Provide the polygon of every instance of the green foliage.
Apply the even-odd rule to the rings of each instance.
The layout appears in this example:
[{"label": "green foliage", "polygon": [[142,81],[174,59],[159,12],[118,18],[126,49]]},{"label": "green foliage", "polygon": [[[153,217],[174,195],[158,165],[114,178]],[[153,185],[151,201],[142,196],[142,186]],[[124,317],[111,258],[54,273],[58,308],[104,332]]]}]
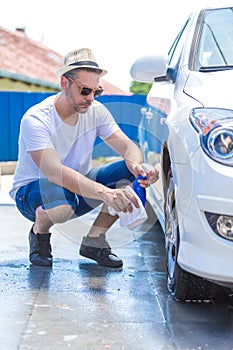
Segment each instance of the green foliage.
[{"label": "green foliage", "polygon": [[135,81],[133,81],[130,86],[130,91],[135,94],[147,95],[151,88],[152,84],[153,83],[146,83]]}]

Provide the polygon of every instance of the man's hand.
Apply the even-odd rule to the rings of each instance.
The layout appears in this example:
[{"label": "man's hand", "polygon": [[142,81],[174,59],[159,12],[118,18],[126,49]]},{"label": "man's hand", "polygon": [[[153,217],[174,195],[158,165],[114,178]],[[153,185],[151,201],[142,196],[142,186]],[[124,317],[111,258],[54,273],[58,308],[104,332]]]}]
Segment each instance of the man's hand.
[{"label": "man's hand", "polygon": [[141,186],[141,187],[146,188],[150,186],[152,184],[156,182],[159,178],[159,172],[151,166],[149,166],[153,168],[147,173],[146,173],[143,167],[143,164],[139,164],[135,162],[130,161],[126,161],[127,166],[131,173],[133,173],[136,178],[140,175],[142,175],[144,178],[146,175],[147,179],[143,180],[144,179],[139,179],[138,182]]},{"label": "man's hand", "polygon": [[151,171],[147,174],[147,179],[143,180],[142,179],[138,179],[138,183],[139,183],[141,187],[145,188],[149,187],[149,186],[157,181],[158,181],[159,177],[159,173],[158,171],[154,169],[155,170]]},{"label": "man's hand", "polygon": [[147,175],[143,169],[142,165],[136,162],[128,160],[125,160],[127,166],[129,170],[135,177],[136,178],[140,175],[145,176]]},{"label": "man's hand", "polygon": [[139,205],[137,200],[136,197],[131,194],[126,188],[118,189],[112,189],[106,188],[106,189],[98,191],[99,195],[106,205],[112,208],[117,212],[129,212],[131,213],[133,210],[132,204],[133,205],[137,208],[139,208]]}]

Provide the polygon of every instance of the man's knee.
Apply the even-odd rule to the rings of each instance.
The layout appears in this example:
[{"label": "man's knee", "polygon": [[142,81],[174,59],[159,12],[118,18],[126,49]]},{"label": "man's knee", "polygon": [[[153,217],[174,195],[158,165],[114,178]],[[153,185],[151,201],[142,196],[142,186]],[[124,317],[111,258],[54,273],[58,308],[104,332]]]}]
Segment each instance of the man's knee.
[{"label": "man's knee", "polygon": [[38,207],[36,211],[36,218],[40,220],[43,220],[50,219],[51,222],[55,224],[56,223],[63,223],[70,219],[74,214],[74,208],[71,206],[73,205],[65,204],[64,205],[60,205],[52,208],[47,209],[43,209],[42,206]]}]

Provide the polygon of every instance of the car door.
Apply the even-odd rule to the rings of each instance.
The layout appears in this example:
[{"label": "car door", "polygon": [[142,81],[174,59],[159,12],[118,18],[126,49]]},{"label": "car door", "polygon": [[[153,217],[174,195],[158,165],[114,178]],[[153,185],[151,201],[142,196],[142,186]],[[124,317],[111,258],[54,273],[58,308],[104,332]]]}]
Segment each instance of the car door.
[{"label": "car door", "polygon": [[177,107],[175,92],[180,64],[180,59],[184,42],[189,20],[188,19],[183,27],[177,36],[169,51],[168,58],[168,65],[166,77],[162,77],[156,78],[147,97],[147,103],[145,107],[141,109],[142,117],[139,126],[139,143],[144,155],[145,161],[151,164],[159,171],[160,175],[159,181],[149,187],[148,196],[157,216],[163,227],[164,227],[164,202],[163,179],[161,167],[163,147],[164,143],[168,143],[169,133],[169,116]]}]

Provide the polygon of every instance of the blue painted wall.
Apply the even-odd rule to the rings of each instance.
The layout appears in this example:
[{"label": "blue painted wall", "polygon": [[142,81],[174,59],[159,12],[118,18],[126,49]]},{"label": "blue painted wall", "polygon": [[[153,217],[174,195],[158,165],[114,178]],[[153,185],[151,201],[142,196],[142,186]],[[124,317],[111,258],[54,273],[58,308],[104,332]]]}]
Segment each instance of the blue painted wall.
[{"label": "blue painted wall", "polygon": [[[51,93],[13,92],[0,92],[0,104],[1,108],[0,113],[0,161],[16,161],[18,153],[18,139],[20,123],[22,117],[26,110],[33,105],[39,102],[45,98],[51,95]],[[144,95],[121,96],[117,95],[105,95],[98,97],[98,100],[106,106],[110,110],[118,124],[122,129],[133,141],[137,142],[138,132],[138,127],[141,117],[140,108],[146,104],[146,96]],[[101,157],[107,157],[116,155],[112,150],[99,139],[97,139],[94,150],[93,156],[94,158]]]}]

